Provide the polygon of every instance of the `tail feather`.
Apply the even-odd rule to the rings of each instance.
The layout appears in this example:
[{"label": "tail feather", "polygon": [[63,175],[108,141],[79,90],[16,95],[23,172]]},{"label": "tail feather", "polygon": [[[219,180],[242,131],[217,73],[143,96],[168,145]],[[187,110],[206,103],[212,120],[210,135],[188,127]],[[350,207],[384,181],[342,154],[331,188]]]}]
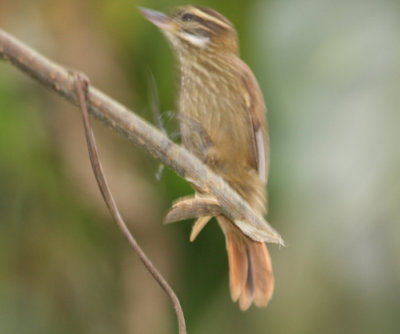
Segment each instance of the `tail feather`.
[{"label": "tail feather", "polygon": [[227,250],[230,255],[228,258],[229,264],[230,289],[232,301],[236,302],[239,298],[244,288],[247,280],[248,268],[248,261],[246,249],[245,244],[241,242],[237,242],[235,236],[231,233],[227,233],[226,236],[227,246]]},{"label": "tail feather", "polygon": [[255,305],[260,306],[266,306],[271,298],[273,293],[274,287],[274,279],[272,269],[272,265],[269,253],[265,244],[266,243],[250,241],[248,245],[249,252],[252,263],[252,276],[255,288],[254,291],[254,301]]},{"label": "tail feather", "polygon": [[232,300],[235,301],[239,300],[239,306],[242,311],[247,310],[253,302],[258,306],[266,306],[272,296],[274,285],[274,281],[270,256],[265,243],[253,241],[244,235],[224,216],[218,216],[218,221],[226,237],[229,266],[230,288]]},{"label": "tail feather", "polygon": [[[248,266],[247,264],[248,270],[246,274],[245,283],[244,289],[241,292],[239,300],[239,308],[243,311],[247,310],[251,305],[254,297],[254,292],[255,288],[253,278],[253,273],[252,268],[253,264],[248,251],[247,247],[246,246],[246,251]],[[232,257],[229,253],[229,251],[227,256]]]}]

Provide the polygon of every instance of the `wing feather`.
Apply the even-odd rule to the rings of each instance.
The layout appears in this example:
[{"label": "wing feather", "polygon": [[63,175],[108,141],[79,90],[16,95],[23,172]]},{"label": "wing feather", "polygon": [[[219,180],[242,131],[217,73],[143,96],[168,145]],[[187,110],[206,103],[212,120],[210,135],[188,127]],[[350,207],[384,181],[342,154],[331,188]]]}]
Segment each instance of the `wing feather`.
[{"label": "wing feather", "polygon": [[251,136],[253,149],[253,158],[252,164],[257,171],[261,179],[265,182],[267,178],[268,171],[269,157],[268,136],[266,130],[266,122],[265,117],[266,109],[262,94],[258,84],[253,74],[246,64],[242,63],[243,70],[241,75],[242,87],[243,89],[244,105],[248,111],[252,128]]}]

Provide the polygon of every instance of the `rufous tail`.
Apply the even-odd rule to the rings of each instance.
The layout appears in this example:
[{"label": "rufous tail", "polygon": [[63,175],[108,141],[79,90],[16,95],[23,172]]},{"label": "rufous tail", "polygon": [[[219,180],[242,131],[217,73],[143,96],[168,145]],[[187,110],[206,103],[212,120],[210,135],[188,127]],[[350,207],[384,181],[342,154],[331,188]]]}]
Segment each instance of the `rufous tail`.
[{"label": "rufous tail", "polygon": [[218,216],[217,219],[225,235],[228,255],[229,267],[230,291],[233,302],[239,301],[239,308],[244,311],[248,309],[254,301],[255,306],[266,306],[272,296],[274,288],[274,280],[270,256],[265,243],[252,240],[246,236],[228,219],[224,216]]}]

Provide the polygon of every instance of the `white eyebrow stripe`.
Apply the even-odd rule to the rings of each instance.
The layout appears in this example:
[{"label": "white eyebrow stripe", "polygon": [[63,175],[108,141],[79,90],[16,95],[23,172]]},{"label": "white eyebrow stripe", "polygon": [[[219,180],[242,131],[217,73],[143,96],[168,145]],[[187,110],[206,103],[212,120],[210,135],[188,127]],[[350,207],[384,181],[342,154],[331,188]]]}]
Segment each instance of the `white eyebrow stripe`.
[{"label": "white eyebrow stripe", "polygon": [[191,13],[202,18],[206,20],[212,21],[217,24],[226,28],[230,28],[230,26],[226,23],[222,21],[217,18],[210,15],[204,12],[197,8],[193,8]]}]

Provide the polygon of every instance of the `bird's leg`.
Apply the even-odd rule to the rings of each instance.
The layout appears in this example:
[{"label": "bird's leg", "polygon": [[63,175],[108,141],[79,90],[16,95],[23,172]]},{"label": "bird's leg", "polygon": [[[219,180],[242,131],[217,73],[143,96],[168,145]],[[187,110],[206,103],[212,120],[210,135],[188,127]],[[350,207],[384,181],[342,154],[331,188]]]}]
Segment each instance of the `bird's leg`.
[{"label": "bird's leg", "polygon": [[194,241],[198,235],[207,224],[213,216],[222,214],[222,210],[218,202],[215,198],[207,196],[200,195],[196,193],[195,196],[186,197],[179,199],[174,203],[172,207],[165,216],[164,223],[170,223],[193,218],[198,218],[193,225],[191,234],[190,235],[190,241]]},{"label": "bird's leg", "polygon": [[190,241],[193,242],[201,231],[205,227],[212,217],[213,216],[202,216],[204,217],[199,217],[195,222],[192,227],[192,230],[190,236]]},{"label": "bird's leg", "polygon": [[[198,218],[193,225],[191,234],[190,235],[190,241],[194,241],[198,235],[211,219],[214,216],[222,213],[222,211],[217,200],[213,197],[196,192],[195,196],[182,198],[177,200],[167,214],[164,220],[165,223],[169,223],[194,218]],[[214,162],[215,158],[215,147],[210,137],[199,121],[180,115],[182,134],[186,131],[190,131],[190,141],[182,143],[190,150],[207,164]]]},{"label": "bird's leg", "polygon": [[179,199],[173,204],[171,208],[167,213],[164,219],[164,223],[166,224],[188,219],[207,216],[212,216],[219,215],[223,213],[221,208],[218,202],[215,198],[207,196],[200,196],[192,196],[186,197]]}]

